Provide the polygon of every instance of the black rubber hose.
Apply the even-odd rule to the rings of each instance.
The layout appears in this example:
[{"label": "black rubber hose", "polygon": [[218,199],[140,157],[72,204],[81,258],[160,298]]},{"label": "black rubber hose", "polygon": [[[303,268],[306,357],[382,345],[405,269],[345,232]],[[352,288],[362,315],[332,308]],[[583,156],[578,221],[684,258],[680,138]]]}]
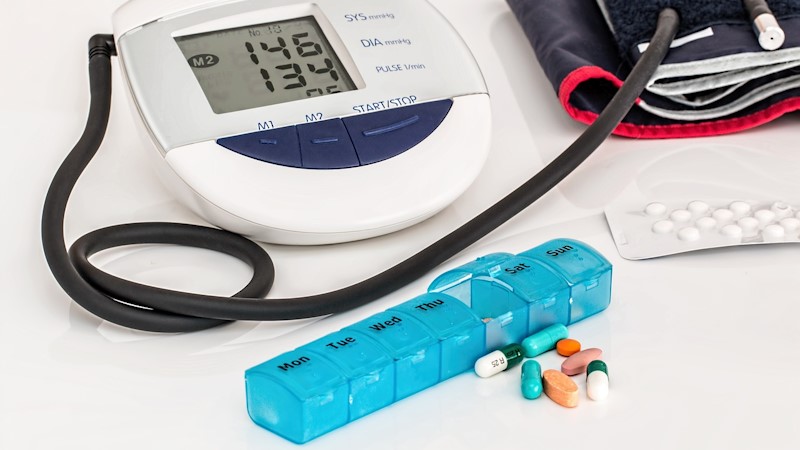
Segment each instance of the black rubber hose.
[{"label": "black rubber hose", "polygon": [[[653,39],[624,84],[598,118],[568,149],[532,178],[493,206],[440,240],[395,266],[357,284],[327,293],[300,298],[278,299],[263,299],[272,284],[274,273],[270,259],[260,246],[238,235],[210,228],[168,223],[129,224],[101,229],[80,238],[67,253],[63,233],[64,216],[69,195],[81,174],[101,144],[108,120],[111,88],[110,56],[114,51],[110,37],[103,35],[108,51],[90,49],[91,108],[84,134],[56,173],[46,198],[42,222],[42,237],[45,256],[57,281],[76,302],[97,316],[126,327],[159,332],[180,332],[204,329],[232,320],[281,320],[313,317],[345,311],[365,304],[397,290],[425,274],[494,230],[548,192],[584,161],[611,133],[632,107],[666,54],[679,24],[679,18],[675,10],[667,9],[661,12]],[[247,287],[231,298],[177,292],[139,284],[115,277],[96,268],[87,259],[96,252],[117,246],[144,243],[168,243],[212,249],[240,258],[254,268],[254,278]]]}]

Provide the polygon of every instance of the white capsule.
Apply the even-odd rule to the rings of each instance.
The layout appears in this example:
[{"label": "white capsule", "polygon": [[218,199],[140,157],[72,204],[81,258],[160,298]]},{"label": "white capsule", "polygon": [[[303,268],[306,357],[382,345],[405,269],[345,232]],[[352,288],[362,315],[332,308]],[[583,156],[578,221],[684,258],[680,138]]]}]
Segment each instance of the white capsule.
[{"label": "white capsule", "polygon": [[645,211],[646,214],[652,216],[661,216],[666,212],[667,208],[664,204],[660,203],[651,203],[646,206]]},{"label": "white capsule", "polygon": [[494,351],[478,359],[474,366],[475,373],[482,378],[490,377],[518,364],[523,360],[523,348],[518,344],[510,344],[498,350]]}]

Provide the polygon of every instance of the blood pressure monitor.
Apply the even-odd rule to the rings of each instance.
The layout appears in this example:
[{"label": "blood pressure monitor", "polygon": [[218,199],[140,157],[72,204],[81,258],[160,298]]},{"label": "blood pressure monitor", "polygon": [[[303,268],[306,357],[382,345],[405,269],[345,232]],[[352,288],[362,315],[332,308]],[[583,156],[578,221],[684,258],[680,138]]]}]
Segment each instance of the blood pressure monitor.
[{"label": "blood pressure monitor", "polygon": [[318,244],[357,240],[398,230],[430,217],[461,195],[478,174],[488,153],[490,134],[490,111],[486,85],[471,53],[450,24],[426,0],[320,0],[313,2],[290,0],[201,1],[197,0],[132,0],[114,14],[114,29],[122,69],[143,130],[158,151],[151,151],[163,180],[185,204],[214,225],[263,241],[290,244]]}]

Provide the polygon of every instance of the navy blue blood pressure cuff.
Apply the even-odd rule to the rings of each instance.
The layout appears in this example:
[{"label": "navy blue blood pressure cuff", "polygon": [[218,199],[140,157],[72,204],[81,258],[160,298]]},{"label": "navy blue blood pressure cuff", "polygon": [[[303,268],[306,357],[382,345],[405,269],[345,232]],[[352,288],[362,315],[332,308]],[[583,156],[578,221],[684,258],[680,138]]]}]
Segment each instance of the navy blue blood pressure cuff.
[{"label": "navy blue blood pressure cuff", "polygon": [[507,0],[529,39],[540,63],[567,113],[576,120],[586,123],[593,122],[619,88],[646,47],[654,30],[659,11],[665,7],[674,7],[681,16],[681,27],[669,54],[634,107],[614,132],[619,135],[640,138],[664,138],[718,135],[739,131],[761,125],[789,112],[800,109],[800,0],[769,0],[769,5],[787,36],[783,48],[767,52],[760,47],[748,15],[740,0],[579,0],[557,1],[533,0]]}]

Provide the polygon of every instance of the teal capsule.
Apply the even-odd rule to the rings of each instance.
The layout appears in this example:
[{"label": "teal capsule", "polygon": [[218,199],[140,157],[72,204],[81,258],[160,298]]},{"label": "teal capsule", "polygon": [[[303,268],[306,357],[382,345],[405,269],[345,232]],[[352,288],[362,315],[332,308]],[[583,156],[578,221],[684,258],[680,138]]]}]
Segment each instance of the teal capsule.
[{"label": "teal capsule", "polygon": [[536,399],[541,396],[543,390],[541,368],[540,364],[534,360],[528,360],[522,365],[521,386],[522,393],[525,398],[531,400]]},{"label": "teal capsule", "polygon": [[524,351],[525,357],[532,358],[555,348],[557,342],[568,337],[568,330],[563,324],[555,324],[544,329],[539,332],[532,335],[523,340],[521,344]]}]

